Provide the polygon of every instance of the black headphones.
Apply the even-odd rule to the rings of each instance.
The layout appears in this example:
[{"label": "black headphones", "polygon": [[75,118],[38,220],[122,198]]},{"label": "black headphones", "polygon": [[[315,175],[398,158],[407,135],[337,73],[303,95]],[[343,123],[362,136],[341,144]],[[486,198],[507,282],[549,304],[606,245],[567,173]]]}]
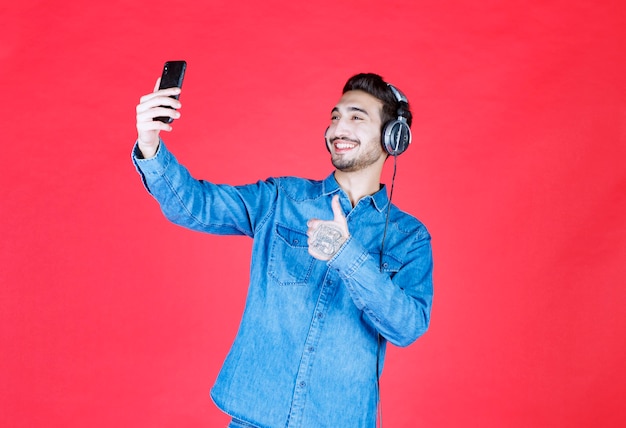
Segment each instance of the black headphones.
[{"label": "black headphones", "polygon": [[[397,111],[397,119],[392,120],[385,124],[382,129],[381,138],[382,147],[386,153],[392,156],[397,156],[403,153],[411,143],[412,137],[411,131],[407,121],[408,105],[408,101],[404,94],[392,85],[387,83],[399,104]],[[327,135],[328,127],[324,134],[327,151],[330,150]]]},{"label": "black headphones", "polygon": [[403,153],[411,143],[412,137],[411,131],[407,121],[408,105],[408,101],[404,94],[392,85],[388,83],[388,87],[390,88],[399,104],[397,111],[397,119],[390,121],[384,125],[381,138],[383,148],[390,156],[397,156]]}]

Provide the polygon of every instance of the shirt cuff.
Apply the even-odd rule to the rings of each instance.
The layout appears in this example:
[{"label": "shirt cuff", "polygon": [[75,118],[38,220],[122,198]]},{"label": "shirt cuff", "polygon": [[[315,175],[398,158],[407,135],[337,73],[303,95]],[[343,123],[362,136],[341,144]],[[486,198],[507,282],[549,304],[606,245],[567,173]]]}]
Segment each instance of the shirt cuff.
[{"label": "shirt cuff", "polygon": [[355,240],[351,236],[344,244],[333,258],[328,261],[328,266],[337,270],[342,277],[347,278],[353,276],[357,269],[362,265],[369,255],[369,253]]},{"label": "shirt cuff", "polygon": [[141,173],[146,176],[162,176],[172,160],[172,156],[165,146],[164,142],[160,139],[156,154],[152,157],[148,159],[144,159],[136,141],[132,153],[133,162],[139,171]]}]

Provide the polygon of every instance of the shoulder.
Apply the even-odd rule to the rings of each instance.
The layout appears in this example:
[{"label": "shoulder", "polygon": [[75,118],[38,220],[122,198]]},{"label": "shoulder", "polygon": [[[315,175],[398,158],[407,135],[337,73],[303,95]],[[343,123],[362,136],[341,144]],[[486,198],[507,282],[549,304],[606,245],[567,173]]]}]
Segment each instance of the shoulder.
[{"label": "shoulder", "polygon": [[392,204],[390,214],[390,223],[392,223],[398,232],[408,235],[415,236],[416,240],[430,239],[430,234],[425,224],[415,216],[403,210]]},{"label": "shoulder", "polygon": [[302,201],[319,198],[323,193],[323,181],[291,176],[280,177],[272,178],[281,193],[282,193],[287,197],[295,201]]}]

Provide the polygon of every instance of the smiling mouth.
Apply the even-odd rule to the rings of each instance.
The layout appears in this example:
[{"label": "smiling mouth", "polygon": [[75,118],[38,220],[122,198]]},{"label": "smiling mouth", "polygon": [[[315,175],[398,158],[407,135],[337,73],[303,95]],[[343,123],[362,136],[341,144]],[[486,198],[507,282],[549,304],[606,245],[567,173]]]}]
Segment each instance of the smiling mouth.
[{"label": "smiling mouth", "polygon": [[341,151],[346,150],[350,150],[354,148],[358,145],[358,143],[342,139],[335,139],[333,142],[335,149]]}]

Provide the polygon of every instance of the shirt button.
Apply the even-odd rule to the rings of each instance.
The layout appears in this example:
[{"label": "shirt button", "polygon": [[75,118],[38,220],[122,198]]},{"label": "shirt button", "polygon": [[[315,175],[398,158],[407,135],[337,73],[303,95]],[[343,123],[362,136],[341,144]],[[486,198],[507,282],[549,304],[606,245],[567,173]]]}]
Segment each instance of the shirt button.
[{"label": "shirt button", "polygon": [[316,349],[312,346],[310,346],[308,349],[309,352],[312,352]]},{"label": "shirt button", "polygon": [[306,382],[302,381],[302,383],[301,381],[299,385],[302,389],[303,388],[306,386]]},{"label": "shirt button", "polygon": [[383,263],[383,267],[386,268],[388,268],[388,263]]},{"label": "shirt button", "polygon": [[324,316],[322,312],[319,312],[318,311],[317,316],[319,319],[323,318],[323,316]]},{"label": "shirt button", "polygon": [[298,239],[294,239],[293,242],[294,245],[298,245],[299,244],[299,240]]}]

